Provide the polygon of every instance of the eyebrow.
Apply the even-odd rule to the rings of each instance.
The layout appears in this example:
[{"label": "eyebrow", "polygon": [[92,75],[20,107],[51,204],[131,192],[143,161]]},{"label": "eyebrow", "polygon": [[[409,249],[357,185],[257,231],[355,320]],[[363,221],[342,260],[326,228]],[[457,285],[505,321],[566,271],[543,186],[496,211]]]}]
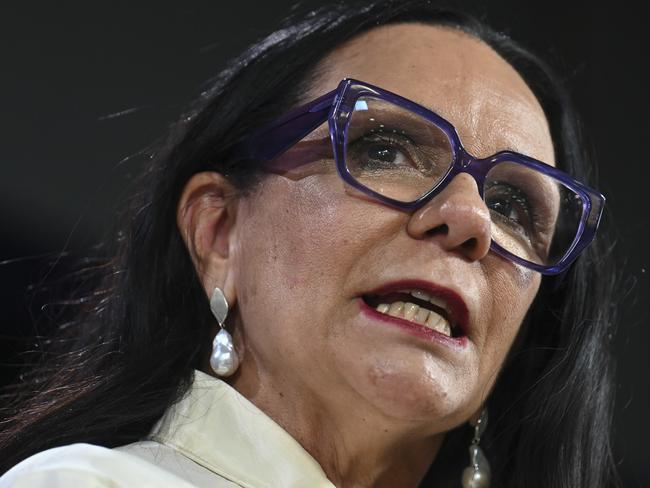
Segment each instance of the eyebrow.
[{"label": "eyebrow", "polygon": [[[502,125],[495,130],[491,130],[488,136],[492,136],[487,141],[483,138],[477,140],[475,135],[472,139],[479,143],[479,150],[474,152],[480,153],[483,158],[489,157],[497,152],[506,151],[515,152],[540,161],[551,166],[556,166],[556,157],[555,146],[550,138],[552,152],[549,159],[546,154],[545,147],[545,141],[540,140],[539,135],[534,133],[535,131],[518,126],[516,131]],[[465,142],[468,142],[468,137],[463,137],[459,134],[462,144],[467,148]],[[478,158],[480,154],[471,154]],[[467,151],[471,153],[474,151]]]}]

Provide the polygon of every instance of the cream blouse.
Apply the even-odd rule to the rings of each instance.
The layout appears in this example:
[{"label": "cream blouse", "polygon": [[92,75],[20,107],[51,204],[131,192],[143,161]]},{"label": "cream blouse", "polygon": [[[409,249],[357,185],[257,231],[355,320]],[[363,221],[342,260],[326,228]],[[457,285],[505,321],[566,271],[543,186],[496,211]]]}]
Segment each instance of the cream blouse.
[{"label": "cream blouse", "polygon": [[289,487],[334,488],[319,464],[303,447],[274,421],[228,384],[196,369],[193,384],[183,399],[168,409],[144,440],[112,449],[84,443],[79,443],[47,450],[27,458],[0,477],[0,488],[46,487],[51,488],[88,487],[155,487],[159,488],[176,487],[186,488],[193,487],[232,488]]}]

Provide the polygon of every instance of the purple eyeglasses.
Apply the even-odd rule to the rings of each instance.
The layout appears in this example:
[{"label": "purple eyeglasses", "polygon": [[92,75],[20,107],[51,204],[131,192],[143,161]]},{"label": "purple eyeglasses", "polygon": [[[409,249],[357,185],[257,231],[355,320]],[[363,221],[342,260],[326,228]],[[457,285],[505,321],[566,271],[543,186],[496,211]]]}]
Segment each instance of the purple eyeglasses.
[{"label": "purple eyeglasses", "polygon": [[[564,271],[594,238],[605,203],[604,196],[554,167],[522,154],[505,150],[483,159],[476,158],[465,150],[454,127],[433,111],[398,95],[358,80],[344,78],[335,90],[289,112],[254,132],[235,148],[232,154],[234,162],[246,159],[259,161],[270,171],[289,171],[306,164],[318,164],[321,172],[336,172],[348,185],[385,204],[406,211],[416,210],[431,200],[459,173],[467,173],[475,179],[481,197],[491,213],[491,250],[516,263],[545,274],[557,274]],[[320,139],[301,141],[327,121],[329,126],[328,134]],[[308,150],[279,157],[300,142],[309,146]]]}]

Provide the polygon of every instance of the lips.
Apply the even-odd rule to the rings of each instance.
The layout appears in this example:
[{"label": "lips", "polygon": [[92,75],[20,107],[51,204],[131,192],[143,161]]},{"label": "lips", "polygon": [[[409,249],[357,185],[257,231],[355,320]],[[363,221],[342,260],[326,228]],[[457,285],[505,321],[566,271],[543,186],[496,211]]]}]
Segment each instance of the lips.
[{"label": "lips", "polygon": [[[438,315],[451,325],[451,334],[445,333],[453,338],[466,336],[468,331],[468,308],[460,295],[451,289],[437,285],[433,283],[421,280],[404,280],[385,284],[375,289],[363,294],[362,298],[364,302],[378,314],[386,311],[386,307],[379,304],[401,303],[397,301],[403,299],[432,311],[431,315]],[[424,323],[411,320],[414,326],[421,328]],[[401,321],[409,321],[407,316],[394,319]],[[440,327],[429,327],[434,329],[440,331]],[[379,305],[379,311],[375,310]]]}]

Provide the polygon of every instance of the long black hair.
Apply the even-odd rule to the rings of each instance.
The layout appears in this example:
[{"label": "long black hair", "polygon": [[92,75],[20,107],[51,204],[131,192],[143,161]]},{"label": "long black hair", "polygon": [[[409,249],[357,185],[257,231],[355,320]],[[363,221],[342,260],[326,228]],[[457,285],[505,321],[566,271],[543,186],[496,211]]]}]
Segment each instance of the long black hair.
[{"label": "long black hair", "polygon": [[[186,392],[211,343],[212,319],[206,297],[176,225],[176,205],[185,182],[195,173],[207,170],[223,172],[244,196],[264,176],[253,162],[227,167],[229,150],[248,132],[300,102],[308,91],[317,62],[340,43],[376,26],[400,22],[420,22],[458,28],[486,42],[515,67],[536,94],[549,120],[558,166],[583,181],[596,186],[594,167],[584,151],[578,124],[565,88],[546,63],[470,15],[423,0],[338,2],[307,13],[294,13],[276,30],[229,63],[173,126],[166,138],[151,151],[150,160],[114,228],[103,244],[101,259],[79,272],[83,286],[72,301],[74,317],[59,326],[49,339],[49,348],[22,371],[20,383],[4,389],[0,432],[0,473],[38,451],[79,441],[111,447],[141,440],[167,408]],[[605,241],[600,237],[562,277],[545,277],[488,401],[490,422],[482,443],[492,466],[495,487],[599,487],[609,485],[614,473],[610,445],[613,368],[608,342],[614,322],[613,293],[615,284]],[[463,466],[468,465],[469,428],[459,428],[450,432],[421,486],[458,486]]]}]

